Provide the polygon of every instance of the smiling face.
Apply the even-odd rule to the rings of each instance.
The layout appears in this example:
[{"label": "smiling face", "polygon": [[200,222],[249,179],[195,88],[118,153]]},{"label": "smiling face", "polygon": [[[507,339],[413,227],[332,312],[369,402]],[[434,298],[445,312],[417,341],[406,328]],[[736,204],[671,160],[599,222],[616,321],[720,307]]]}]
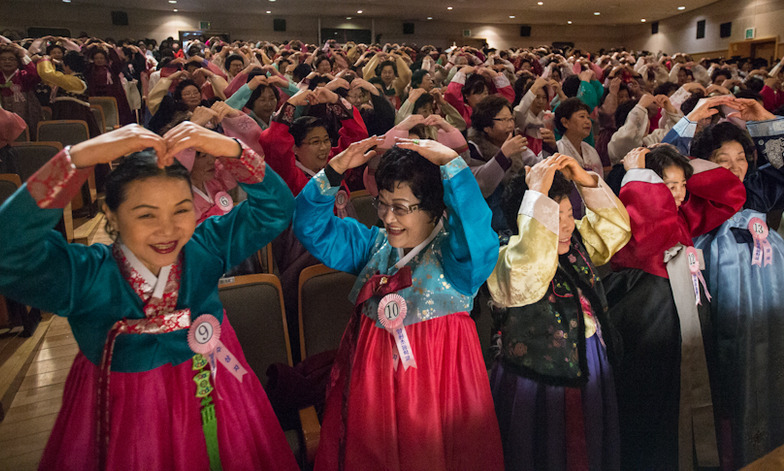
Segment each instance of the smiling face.
[{"label": "smiling face", "polygon": [[277,100],[271,87],[265,87],[255,101],[253,106],[253,110],[256,115],[268,121],[271,115],[277,108]]},{"label": "smiling face", "polygon": [[386,86],[389,87],[395,79],[395,73],[393,67],[390,65],[385,65],[381,71],[380,77]]},{"label": "smiling face", "polygon": [[105,54],[101,52],[96,52],[93,56],[92,60],[95,66],[106,66],[107,64],[107,60]]},{"label": "smiling face", "polygon": [[530,109],[533,115],[536,116],[542,111],[546,109],[549,103],[548,98],[547,92],[542,88],[535,93],[535,98],[532,103]]},{"label": "smiling face", "polygon": [[0,54],[0,71],[8,75],[14,72],[19,66],[19,62],[17,56],[12,52],[4,52]]},{"label": "smiling face", "polygon": [[115,211],[105,209],[107,219],[118,232],[121,240],[152,273],[157,275],[162,267],[174,263],[183,247],[190,239],[196,227],[196,221],[191,190],[186,180],[161,176],[157,176],[130,182],[125,189],[125,198]]},{"label": "smiling face", "polygon": [[322,125],[309,130],[306,136],[300,146],[294,145],[294,152],[300,162],[307,168],[314,172],[318,172],[325,167],[331,151],[331,143],[329,135],[326,129]]},{"label": "smiling face", "polygon": [[559,202],[559,223],[558,246],[558,254],[562,255],[568,252],[570,246],[572,234],[575,228],[575,222],[573,214],[573,209],[570,201],[568,197],[563,197]]},{"label": "smiling face", "polygon": [[713,162],[729,170],[742,181],[743,181],[748,170],[748,163],[745,152],[742,145],[737,141],[729,141],[723,143],[721,147],[713,152],[710,159]]},{"label": "smiling face", "polygon": [[201,93],[197,86],[189,85],[184,87],[181,93],[182,101],[188,108],[189,110],[193,111],[196,107],[200,105],[201,101]]},{"label": "smiling face", "polygon": [[426,73],[422,78],[421,85],[420,83],[420,88],[424,89],[425,91],[429,93],[433,88],[434,87],[430,73]]},{"label": "smiling face", "polygon": [[686,193],[686,185],[687,181],[683,169],[675,165],[670,166],[662,169],[662,179],[670,191],[675,201],[677,208],[681,205],[685,199]]},{"label": "smiling face", "polygon": [[508,107],[504,106],[496,115],[493,119],[493,126],[485,127],[484,131],[491,142],[499,146],[503,144],[513,130],[515,125],[512,113]]},{"label": "smiling face", "polygon": [[228,66],[228,71],[232,76],[236,76],[238,74],[243,70],[244,66],[244,64],[242,60],[234,59]]},{"label": "smiling face", "polygon": [[575,138],[577,140],[582,140],[590,135],[592,127],[592,123],[588,112],[584,110],[579,110],[571,115],[569,118],[562,118],[561,122],[566,130],[565,134]]},{"label": "smiling face", "polygon": [[426,239],[434,229],[435,223],[428,212],[418,209],[403,215],[395,214],[394,208],[405,209],[420,204],[407,182],[396,182],[392,192],[383,189],[379,190],[378,203],[378,215],[384,224],[389,242],[392,247],[406,249],[414,248]]}]

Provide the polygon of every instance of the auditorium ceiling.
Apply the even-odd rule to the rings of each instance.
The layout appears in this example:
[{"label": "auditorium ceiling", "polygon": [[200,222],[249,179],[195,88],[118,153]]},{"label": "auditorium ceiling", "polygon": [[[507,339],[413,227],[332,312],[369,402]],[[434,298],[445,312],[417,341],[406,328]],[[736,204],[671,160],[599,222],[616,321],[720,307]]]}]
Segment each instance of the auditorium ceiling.
[{"label": "auditorium ceiling", "polygon": [[73,6],[84,4],[110,6],[119,10],[134,8],[165,11],[171,11],[175,8],[180,12],[211,12],[219,10],[239,13],[270,14],[278,17],[313,15],[324,17],[351,17],[392,18],[407,21],[431,21],[466,23],[508,24],[566,24],[570,21],[576,25],[612,25],[640,23],[643,18],[648,22],[670,17],[710,4],[717,0],[452,0],[224,0],[218,2],[214,0],[136,0],[132,3],[125,0],[70,0]]}]

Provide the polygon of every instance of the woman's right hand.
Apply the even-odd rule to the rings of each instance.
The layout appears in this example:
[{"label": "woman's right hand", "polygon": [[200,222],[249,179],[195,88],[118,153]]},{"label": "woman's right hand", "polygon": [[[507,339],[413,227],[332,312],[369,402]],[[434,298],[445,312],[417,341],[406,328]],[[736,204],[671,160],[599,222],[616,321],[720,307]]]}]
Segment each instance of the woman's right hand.
[{"label": "woman's right hand", "polygon": [[556,171],[560,169],[560,165],[557,158],[561,154],[556,154],[539,162],[532,167],[528,166],[525,167],[526,173],[525,181],[529,189],[547,195],[552,185],[553,179]]},{"label": "woman's right hand", "polygon": [[363,140],[351,143],[345,150],[330,160],[328,165],[339,174],[343,174],[348,170],[359,166],[367,162],[376,155],[376,151],[371,149],[384,143],[384,136],[372,136]]},{"label": "woman's right hand", "polygon": [[84,168],[103,163],[108,163],[125,155],[152,147],[158,156],[159,166],[162,167],[166,155],[167,147],[162,137],[136,124],[131,124],[72,146],[70,150],[71,162],[78,168]]},{"label": "woman's right hand", "polygon": [[528,143],[527,138],[519,134],[515,135],[510,134],[506,141],[502,144],[501,149],[502,153],[507,157],[510,157],[521,153],[527,149],[527,145]]},{"label": "woman's right hand", "polygon": [[311,104],[316,104],[318,101],[316,94],[311,90],[301,90],[287,100],[288,103],[295,106],[303,106]]}]

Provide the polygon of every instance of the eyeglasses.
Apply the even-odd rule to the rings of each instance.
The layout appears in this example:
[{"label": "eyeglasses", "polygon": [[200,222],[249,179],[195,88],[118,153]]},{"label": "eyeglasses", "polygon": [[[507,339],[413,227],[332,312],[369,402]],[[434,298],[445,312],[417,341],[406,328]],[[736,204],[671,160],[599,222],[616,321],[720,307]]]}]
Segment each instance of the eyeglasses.
[{"label": "eyeglasses", "polygon": [[493,118],[493,121],[505,123],[509,123],[514,122],[515,118],[513,117],[510,117],[506,118]]},{"label": "eyeglasses", "polygon": [[303,142],[303,144],[311,146],[319,146],[326,145],[331,147],[331,140],[328,138],[326,138],[321,140],[317,139],[313,139],[308,141]]},{"label": "eyeglasses", "polygon": [[420,209],[420,204],[409,205],[395,204],[390,205],[382,202],[377,197],[373,199],[372,205],[377,209],[378,216],[381,218],[391,209],[394,215],[398,217],[403,217],[411,213]]}]

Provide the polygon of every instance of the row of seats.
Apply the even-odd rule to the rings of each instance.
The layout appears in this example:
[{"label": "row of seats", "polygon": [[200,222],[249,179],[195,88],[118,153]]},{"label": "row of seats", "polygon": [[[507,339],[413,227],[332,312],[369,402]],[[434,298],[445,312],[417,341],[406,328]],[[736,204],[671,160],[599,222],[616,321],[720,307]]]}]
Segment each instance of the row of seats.
[{"label": "row of seats", "polygon": [[[267,373],[270,366],[280,363],[293,367],[292,353],[281,284],[277,276],[270,273],[244,275],[222,279],[219,286],[219,296],[244,352],[248,364],[266,389],[269,383]],[[355,281],[355,276],[327,268],[323,265],[314,265],[303,270],[299,279],[299,342],[303,361],[308,356],[337,349],[343,332],[353,311],[348,295]],[[315,407],[309,405],[299,411],[299,424],[284,431],[293,451],[303,469],[314,462],[320,434],[320,423]],[[261,260],[272,256],[268,245],[259,255]]]}]

